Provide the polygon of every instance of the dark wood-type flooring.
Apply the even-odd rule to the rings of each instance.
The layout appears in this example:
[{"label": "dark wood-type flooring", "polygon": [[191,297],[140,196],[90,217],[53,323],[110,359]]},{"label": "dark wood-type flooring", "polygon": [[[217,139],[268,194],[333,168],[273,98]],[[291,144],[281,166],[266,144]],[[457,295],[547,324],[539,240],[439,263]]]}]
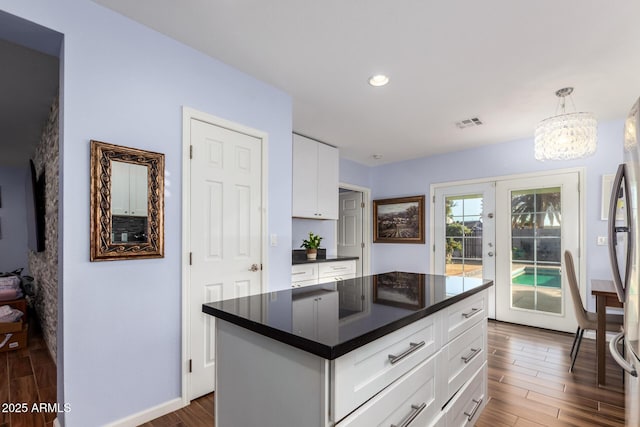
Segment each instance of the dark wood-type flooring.
[{"label": "dark wood-type flooring", "polygon": [[[482,427],[494,427],[513,426],[523,427],[546,426],[624,426],[624,397],[621,371],[609,355],[607,362],[607,386],[603,388],[596,387],[595,341],[584,338],[573,374],[568,372],[573,335],[506,323],[490,321],[488,327],[489,402],[475,426]],[[189,406],[145,424],[144,427],[196,427],[213,426],[213,393],[195,401]]]},{"label": "dark wood-type flooring", "polygon": [[595,340],[583,339],[573,374],[568,372],[573,335],[498,322],[490,321],[488,327],[488,357],[489,377],[488,392],[490,398],[476,425],[480,427],[525,426],[624,426],[624,401],[622,372],[607,352],[607,386],[601,387],[596,386],[596,369]]},{"label": "dark wood-type flooring", "polygon": [[[624,426],[624,399],[621,371],[609,356],[607,362],[607,386],[598,388],[596,382],[595,341],[584,338],[574,373],[568,372],[572,335],[505,323],[490,321],[488,327],[489,400],[476,425],[480,427],[525,426]],[[56,390],[56,369],[37,326],[33,325],[30,333],[28,349],[0,354],[0,402],[55,402]],[[189,406],[144,424],[143,427],[213,427],[214,419],[213,393],[193,401]],[[0,427],[50,427],[56,415],[51,413],[0,414]]]},{"label": "dark wood-type flooring", "polygon": [[[36,322],[31,321],[29,327],[27,348],[0,353],[0,427],[51,427],[56,416],[56,412],[45,412],[47,407],[39,407],[42,411],[32,412],[33,404],[55,404],[57,392],[56,385],[56,367],[45,344],[41,331]],[[16,412],[16,404],[27,404],[28,412]]]}]

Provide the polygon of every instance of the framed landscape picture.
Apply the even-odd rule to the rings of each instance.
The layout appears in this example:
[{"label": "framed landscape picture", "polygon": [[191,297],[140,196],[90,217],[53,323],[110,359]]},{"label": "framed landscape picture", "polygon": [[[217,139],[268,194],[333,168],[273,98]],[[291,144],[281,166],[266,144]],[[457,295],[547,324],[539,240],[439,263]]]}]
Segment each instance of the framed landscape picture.
[{"label": "framed landscape picture", "polygon": [[424,221],[424,209],[425,195],[419,196],[374,200],[373,203],[374,227],[374,243],[416,243],[425,244]]},{"label": "framed landscape picture", "polygon": [[373,276],[373,301],[374,303],[415,310],[425,307],[425,276],[421,274],[404,272],[390,272]]}]

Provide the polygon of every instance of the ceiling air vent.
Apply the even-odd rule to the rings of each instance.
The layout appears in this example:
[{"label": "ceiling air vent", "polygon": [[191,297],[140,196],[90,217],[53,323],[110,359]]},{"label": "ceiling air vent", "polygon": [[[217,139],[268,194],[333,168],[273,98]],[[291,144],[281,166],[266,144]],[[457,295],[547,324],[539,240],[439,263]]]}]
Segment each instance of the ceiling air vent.
[{"label": "ceiling air vent", "polygon": [[483,124],[481,120],[476,117],[473,117],[475,118],[467,119],[456,122],[456,126],[460,129],[464,129],[470,127],[479,126]]}]

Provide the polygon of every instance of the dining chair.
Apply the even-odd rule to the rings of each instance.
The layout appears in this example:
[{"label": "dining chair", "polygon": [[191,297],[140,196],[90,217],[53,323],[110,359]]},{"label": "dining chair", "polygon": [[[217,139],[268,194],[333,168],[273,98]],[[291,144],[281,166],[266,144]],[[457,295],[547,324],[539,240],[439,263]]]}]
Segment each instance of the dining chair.
[{"label": "dining chair", "polygon": [[[585,329],[597,331],[597,314],[586,310],[583,305],[579,290],[572,253],[567,250],[564,252],[565,268],[573,303],[575,314],[578,324],[570,355],[572,359],[569,371],[572,373]],[[619,332],[623,322],[623,316],[615,314],[607,314],[606,331]]]}]

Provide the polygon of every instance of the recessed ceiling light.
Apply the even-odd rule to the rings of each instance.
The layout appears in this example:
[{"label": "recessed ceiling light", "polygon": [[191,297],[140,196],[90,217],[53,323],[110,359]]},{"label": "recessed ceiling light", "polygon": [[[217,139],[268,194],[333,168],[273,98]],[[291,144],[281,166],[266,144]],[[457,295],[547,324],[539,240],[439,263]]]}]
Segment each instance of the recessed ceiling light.
[{"label": "recessed ceiling light", "polygon": [[369,84],[375,87],[383,86],[387,84],[389,81],[389,77],[380,73],[369,78]]}]

